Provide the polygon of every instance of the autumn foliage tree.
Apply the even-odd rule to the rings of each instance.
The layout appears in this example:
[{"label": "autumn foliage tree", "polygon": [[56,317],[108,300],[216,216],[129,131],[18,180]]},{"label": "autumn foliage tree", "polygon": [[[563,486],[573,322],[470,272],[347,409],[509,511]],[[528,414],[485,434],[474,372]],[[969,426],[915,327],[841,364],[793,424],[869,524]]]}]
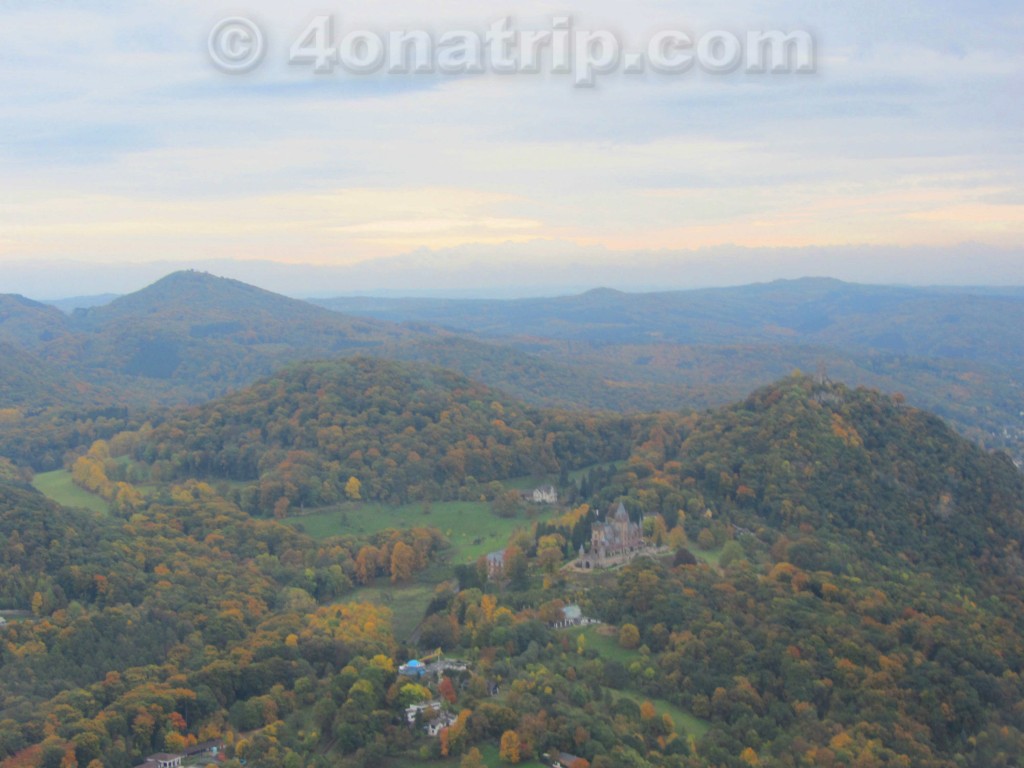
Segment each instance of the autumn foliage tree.
[{"label": "autumn foliage tree", "polygon": [[448,676],[443,676],[438,688],[440,695],[450,704],[454,704],[457,699],[457,694],[454,686]]},{"label": "autumn foliage tree", "polygon": [[618,636],[618,642],[621,647],[627,649],[633,649],[637,648],[640,642],[640,634],[636,625],[628,623],[621,626]]},{"label": "autumn foliage tree", "polygon": [[409,581],[412,577],[415,570],[416,562],[416,554],[413,548],[401,541],[397,541],[392,550],[390,570],[390,578],[393,583],[404,582]]},{"label": "autumn foliage tree", "polygon": [[515,730],[506,730],[502,735],[500,741],[499,755],[501,760],[510,764],[518,764],[520,761],[520,738],[518,734]]}]

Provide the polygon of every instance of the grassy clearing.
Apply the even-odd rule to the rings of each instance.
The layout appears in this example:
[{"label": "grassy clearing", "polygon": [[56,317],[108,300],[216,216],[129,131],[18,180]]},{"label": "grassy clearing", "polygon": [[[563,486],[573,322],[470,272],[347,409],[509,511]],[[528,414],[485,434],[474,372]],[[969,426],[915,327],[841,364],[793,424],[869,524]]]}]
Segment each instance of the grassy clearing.
[{"label": "grassy clearing", "polygon": [[504,547],[512,533],[518,528],[531,526],[535,519],[541,519],[553,513],[548,509],[535,518],[521,516],[511,519],[501,519],[491,513],[489,504],[477,502],[433,502],[428,505],[420,503],[397,506],[374,504],[346,504],[320,512],[286,519],[287,523],[318,539],[341,535],[368,535],[387,529],[400,529],[418,527],[438,528],[453,545],[453,560],[460,563],[473,562],[482,555]]},{"label": "grassy clearing", "polygon": [[570,630],[568,633],[573,639],[582,634],[585,638],[586,649],[594,651],[600,656],[605,659],[617,661],[625,665],[641,658],[641,654],[637,651],[623,648],[618,644],[617,633],[614,629],[605,625],[593,625],[588,627]]},{"label": "grassy clearing", "polygon": [[716,568],[720,567],[720,559],[724,548],[719,548],[711,550],[702,550],[697,547],[691,547],[690,550],[698,559],[707,563]]},{"label": "grassy clearing", "polygon": [[110,510],[109,505],[106,501],[74,484],[70,470],[57,470],[35,475],[32,484],[36,489],[52,500],[66,507],[83,508],[102,514],[109,514]]},{"label": "grassy clearing", "polygon": [[[574,638],[582,633],[586,638],[586,649],[594,651],[604,659],[617,661],[627,666],[632,662],[644,658],[639,651],[624,649],[618,644],[616,632],[609,632],[610,628],[603,624],[570,631]],[[628,690],[611,691],[614,696],[629,698],[639,704],[646,700],[650,700],[659,715],[669,714],[676,726],[677,731],[692,735],[697,739],[702,738],[710,728],[710,723],[695,716],[671,702],[660,699],[649,699],[636,691]]]},{"label": "grassy clearing", "polygon": [[711,726],[710,722],[698,718],[674,704],[662,699],[651,699],[630,690],[614,690],[611,694],[618,698],[628,698],[640,705],[645,701],[649,701],[653,704],[658,715],[668,714],[675,724],[677,733],[685,732],[699,740],[707,733]]},{"label": "grassy clearing", "polygon": [[377,584],[361,588],[346,596],[344,603],[364,602],[382,605],[390,609],[393,614],[392,624],[395,638],[401,642],[407,640],[423,618],[426,608],[435,595],[435,587],[430,584],[392,585],[385,580],[380,580]]}]

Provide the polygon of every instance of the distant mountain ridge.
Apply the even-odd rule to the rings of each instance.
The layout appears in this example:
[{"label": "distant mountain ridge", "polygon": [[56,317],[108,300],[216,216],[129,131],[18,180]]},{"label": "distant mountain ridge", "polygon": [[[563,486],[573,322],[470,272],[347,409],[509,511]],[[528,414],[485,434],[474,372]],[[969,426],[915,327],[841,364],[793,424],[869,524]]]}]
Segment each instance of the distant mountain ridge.
[{"label": "distant mountain ridge", "polygon": [[[102,430],[81,424],[83,412],[108,414],[128,412],[132,419],[157,406],[204,402],[240,388],[293,362],[364,355],[401,360],[436,362],[538,404],[574,409],[589,407],[622,410],[625,381],[615,381],[509,347],[491,344],[422,324],[398,324],[348,316],[235,281],[197,272],[175,273],[134,294],[120,297],[104,306],[82,309],[69,316],[52,307],[17,296],[0,296],[0,342],[17,351],[0,371],[0,409],[13,406],[21,417],[33,419],[33,440],[0,431],[0,453],[40,469],[58,466],[65,451],[127,425],[121,417],[103,422]],[[634,409],[675,402],[671,386],[644,386],[630,393]]]},{"label": "distant mountain ridge", "polygon": [[541,299],[464,301],[345,298],[317,301],[320,305],[384,321],[432,323],[456,332],[467,333],[605,376],[615,376],[637,384],[676,385],[682,400],[697,407],[723,403],[786,373],[786,367],[814,370],[822,366],[847,382],[905,392],[916,404],[936,411],[988,446],[1009,447],[1024,461],[1024,392],[1019,383],[1024,377],[1024,288],[923,288],[857,285],[826,278],[806,278],[738,287],[640,294],[601,289],[574,296]]},{"label": "distant mountain ridge", "polygon": [[120,378],[127,391],[144,387],[140,397],[151,399],[163,392],[178,400],[202,399],[267,373],[282,362],[335,355],[347,350],[374,347],[411,335],[396,325],[348,317],[239,282],[196,272],[174,273],[134,294],[120,297],[103,306],[75,310],[69,318],[54,308],[8,296],[0,298],[4,322],[0,323],[0,336],[40,355],[45,360],[68,362],[84,378],[99,381]]},{"label": "distant mountain ridge", "polygon": [[1024,376],[1024,292],[1011,289],[926,289],[851,285],[827,278],[786,281],[735,288],[641,294],[598,289],[577,296],[509,301],[342,299],[319,303],[348,310],[344,313],[199,271],[173,273],[140,291],[67,315],[54,307],[17,296],[0,296],[0,341],[20,350],[24,365],[9,361],[0,383],[0,400],[31,415],[65,402],[103,409],[127,406],[136,413],[158,404],[199,403],[246,385],[292,362],[363,355],[443,365],[536,405],[575,409],[594,408],[621,411],[702,408],[728,402],[797,368],[812,371],[823,368],[844,381],[904,392],[913,403],[936,411],[988,447],[1005,447],[1024,458],[1024,395],[1018,383]]},{"label": "distant mountain ridge", "polygon": [[828,278],[809,278],[738,287],[652,293],[626,293],[609,289],[596,289],[580,295],[546,299],[498,300],[458,300],[338,298],[313,301],[318,305],[353,314],[396,322],[428,322],[485,336],[542,337],[599,343],[640,343],[663,342],[690,344],[797,343],[827,345],[841,344],[907,354],[956,356],[996,363],[1024,360],[1024,289],[942,289],[855,285]]},{"label": "distant mountain ridge", "polygon": [[[178,272],[135,293],[117,298],[103,306],[76,309],[69,318],[54,308],[18,296],[0,296],[0,339],[41,357],[42,361],[58,362],[83,379],[119,389],[128,403],[199,402],[250,382],[290,362],[367,353],[392,359],[437,363],[540,404],[570,408],[586,406],[621,410],[620,393],[599,377],[584,375],[561,363],[438,329],[423,323],[398,324],[348,316],[237,281],[198,272]],[[642,408],[670,401],[667,387],[654,401],[641,394],[634,407]]]},{"label": "distant mountain ridge", "polygon": [[272,309],[286,307],[298,315],[306,317],[319,317],[323,314],[311,308],[308,303],[286,297],[234,279],[219,277],[199,271],[183,271],[171,274],[136,292],[116,298],[107,304],[76,313],[76,320],[93,324],[109,323],[118,318],[133,317],[158,309],[164,316],[176,311],[184,313],[182,318],[187,320],[187,315],[198,311],[205,315],[219,313],[234,316],[240,311],[266,312]]}]

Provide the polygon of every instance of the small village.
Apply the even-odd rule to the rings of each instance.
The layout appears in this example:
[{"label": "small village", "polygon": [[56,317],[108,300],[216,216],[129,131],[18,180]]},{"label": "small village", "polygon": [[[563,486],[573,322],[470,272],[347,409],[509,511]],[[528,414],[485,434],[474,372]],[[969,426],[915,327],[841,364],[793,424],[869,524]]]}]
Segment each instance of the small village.
[{"label": "small village", "polygon": [[[430,654],[419,659],[411,659],[399,667],[398,674],[425,687],[437,695],[429,700],[411,704],[405,708],[406,722],[411,729],[418,729],[431,738],[438,738],[443,730],[454,725],[458,718],[451,700],[452,680],[462,680],[472,667],[471,662],[454,658],[445,658],[442,649],[437,649]],[[578,605],[572,604],[562,607],[560,616],[549,625],[554,629],[567,629],[599,624],[597,620],[585,616]],[[582,758],[570,753],[561,752],[556,754],[542,754],[542,759],[552,768],[574,768]],[[488,692],[493,697],[499,696],[502,688],[496,681],[489,681]],[[165,768],[161,765],[154,768]]]}]

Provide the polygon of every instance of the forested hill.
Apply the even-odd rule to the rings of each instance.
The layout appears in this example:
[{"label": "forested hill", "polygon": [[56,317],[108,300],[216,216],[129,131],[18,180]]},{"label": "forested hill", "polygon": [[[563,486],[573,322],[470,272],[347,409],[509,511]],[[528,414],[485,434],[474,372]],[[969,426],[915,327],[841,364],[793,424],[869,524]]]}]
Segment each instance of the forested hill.
[{"label": "forested hill", "polygon": [[170,412],[156,428],[118,438],[154,476],[164,480],[209,476],[254,483],[242,507],[270,513],[284,499],[293,507],[331,504],[342,498],[349,478],[357,478],[360,498],[380,500],[479,498],[478,485],[511,477],[552,473],[625,457],[640,419],[535,409],[455,373],[432,367],[357,357],[332,362],[299,364],[241,391],[201,407]]},{"label": "forested hill", "polygon": [[151,408],[205,402],[245,386],[293,362],[363,355],[444,365],[538,405],[582,410],[589,408],[620,410],[678,406],[678,393],[672,384],[630,384],[619,376],[579,370],[556,360],[546,360],[509,347],[493,345],[424,326],[411,327],[345,316],[235,281],[195,272],[179,272],[136,293],[116,299],[108,305],[79,310],[68,317],[56,309],[18,296],[0,296],[0,411],[9,412],[2,418],[19,423],[19,433],[0,429],[0,453],[41,471],[57,468],[65,454],[141,421]]},{"label": "forested hill", "polygon": [[107,305],[77,312],[70,318],[74,330],[89,341],[88,357],[82,361],[86,367],[150,379],[173,381],[197,394],[225,388],[247,382],[290,360],[338,354],[354,349],[371,348],[409,335],[393,324],[344,317],[243,283],[196,272],[180,272],[169,276],[136,293],[116,299]]},{"label": "forested hill", "polygon": [[89,402],[90,394],[103,396],[103,389],[84,384],[66,371],[33,355],[15,344],[0,341],[0,378],[3,394],[0,404],[0,423],[14,421],[22,415],[22,408],[43,408],[64,405],[84,405]]},{"label": "forested hill", "polygon": [[58,309],[39,303],[18,295],[0,294],[0,338],[23,347],[34,348],[70,334],[70,322]]},{"label": "forested hill", "polygon": [[235,281],[197,272],[178,272],[136,293],[121,297],[104,306],[77,310],[69,317],[56,309],[16,296],[0,296],[0,342],[11,343],[45,364],[56,365],[82,381],[116,394],[102,404],[141,405],[203,401],[250,382],[293,360],[329,357],[379,347],[416,335],[396,325],[348,317]]},{"label": "forested hill", "polygon": [[809,278],[735,287],[633,294],[603,288],[572,296],[510,300],[467,300],[344,298],[317,300],[313,303],[343,312],[382,320],[426,322],[495,337],[533,336],[603,344],[673,343],[695,345],[774,343],[878,349],[894,353],[981,360],[992,363],[1021,362],[1024,348],[1024,293],[1014,289],[929,288],[859,285],[832,279]]},{"label": "forested hill", "polygon": [[860,285],[829,279],[808,278],[736,287],[632,294],[602,288],[574,296],[512,300],[459,300],[344,298],[316,301],[324,307],[378,320],[425,322],[495,341],[602,376],[628,380],[637,390],[673,384],[688,407],[726,404],[796,368],[811,372],[824,365],[832,375],[850,383],[904,393],[912,404],[939,413],[966,434],[988,446],[1009,448],[1024,463],[1024,396],[1019,384],[1024,374],[1024,293],[1020,289],[930,288]]},{"label": "forested hill", "polygon": [[[970,768],[1014,765],[1024,746],[1023,478],[1004,455],[986,453],[933,417],[887,395],[795,374],[731,406],[706,412],[613,416],[538,410],[449,371],[358,357],[336,362],[299,364],[203,407],[169,410],[159,422],[95,445],[73,470],[80,480],[120,483],[110,516],[62,509],[27,488],[20,471],[0,461],[0,605],[24,616],[0,630],[0,756],[15,766],[106,765],[129,768],[146,755],[220,737],[254,768],[440,764],[442,742],[453,756],[506,742],[513,730],[525,760],[573,748],[598,768],[746,768],[751,765]],[[479,498],[491,480],[594,464],[581,504],[513,534],[508,581],[487,581],[472,567],[445,568],[443,534],[414,526],[315,541],[291,527],[246,513],[233,499],[265,516],[348,497],[342,509],[359,510],[359,498]],[[598,573],[557,567],[600,510],[620,501],[670,553]],[[340,601],[379,575],[426,594],[419,649],[397,647],[388,609]],[[397,677],[396,664],[438,647],[471,663],[436,692]],[[457,719],[444,739],[431,740],[406,724],[405,705],[443,695]],[[563,630],[551,626],[569,599],[607,626]],[[437,582],[408,584],[430,564]]]},{"label": "forested hill", "polygon": [[[556,360],[546,360],[506,346],[489,344],[423,324],[404,325],[347,316],[242,283],[199,272],[176,272],[139,291],[101,306],[75,310],[70,317],[51,307],[14,295],[0,295],[0,340],[20,361],[0,368],[0,402],[9,395],[22,410],[35,411],[53,404],[47,391],[67,386],[69,379],[88,389],[91,399],[83,398],[75,404],[147,406],[202,402],[248,384],[292,362],[363,354],[433,364],[455,370],[537,404],[564,408],[630,410],[675,406],[678,397],[672,385],[630,385],[620,377],[579,370]],[[42,389],[34,399],[17,370],[32,370]]]},{"label": "forested hill", "polygon": [[194,338],[258,335],[269,330],[296,333],[306,323],[321,328],[379,337],[398,336],[402,333],[389,323],[357,322],[338,314],[327,314],[309,303],[289,298],[239,281],[194,271],[184,271],[171,274],[137,292],[116,298],[108,304],[73,311],[71,321],[73,326],[82,329],[112,328],[125,321],[136,322],[147,316],[167,330],[183,330]]},{"label": "forested hill", "polygon": [[352,478],[359,498],[395,502],[423,499],[478,499],[487,483],[522,476],[552,474],[629,457],[628,468],[598,494],[602,505],[626,495],[638,511],[662,515],[670,529],[683,513],[707,514],[751,530],[774,530],[792,538],[803,567],[840,570],[870,558],[1017,579],[1024,569],[1020,546],[1024,529],[1024,478],[1005,454],[983,452],[934,416],[906,405],[902,399],[796,374],[758,391],[739,404],[698,415],[668,412],[655,415],[613,416],[536,409],[444,369],[360,357],[333,362],[299,364],[240,392],[198,408],[170,411],[159,424],[119,436],[112,448],[135,459],[131,470],[141,480],[226,479],[245,485],[237,500],[244,509],[263,515],[335,503],[353,495]]},{"label": "forested hill", "polygon": [[[238,726],[247,732],[295,711],[299,677],[314,689],[350,662],[362,670],[373,655],[394,653],[387,609],[366,605],[338,605],[336,601],[350,590],[356,544],[338,539],[323,547],[276,522],[255,520],[195,482],[176,489],[174,503],[153,504],[126,521],[59,507],[0,473],[0,609],[18,609],[18,617],[0,625],[0,760],[6,766],[105,766],[129,768],[157,751],[183,752],[190,743],[224,735],[229,710],[238,715],[246,705],[260,714]],[[379,535],[372,543],[388,550],[408,546],[419,562],[432,557],[440,539],[426,530]],[[312,764],[285,762],[277,751],[269,752],[267,765]],[[316,698],[332,698],[325,689]]]},{"label": "forested hill", "polygon": [[675,510],[708,511],[708,519],[721,519],[754,531],[770,531],[768,538],[784,535],[791,560],[803,568],[861,575],[880,564],[943,570],[944,578],[983,574],[1024,584],[1024,477],[1005,454],[984,452],[934,416],[875,391],[794,375],[732,406],[685,418],[679,434],[658,428],[633,454],[629,465],[639,481],[628,492],[637,497],[637,505],[662,513],[672,522]]},{"label": "forested hill", "polygon": [[110,434],[108,428],[81,414],[121,412],[121,429],[152,406],[207,402],[296,361],[362,355],[430,363],[455,370],[538,406],[630,412],[706,407],[728,403],[796,368],[812,371],[822,367],[844,381],[905,394],[912,404],[932,410],[987,447],[1006,447],[1024,462],[1024,401],[1019,383],[1024,366],[1020,291],[933,290],[850,285],[830,280],[805,280],[705,291],[627,294],[602,289],[573,297],[502,302],[343,300],[327,304],[352,311],[348,316],[238,282],[195,272],[178,272],[138,292],[70,315],[19,296],[0,296],[0,341],[15,357],[0,368],[0,410],[15,408],[17,418],[30,418],[31,440],[14,440],[0,432],[0,451],[38,469],[54,469],[64,454],[83,445],[82,435]]},{"label": "forested hill", "polygon": [[726,408],[653,427],[599,500],[626,496],[629,508],[660,514],[668,527],[683,524],[694,552],[723,546],[718,571],[692,565],[692,556],[676,557],[677,568],[638,563],[594,596],[606,621],[640,626],[640,641],[653,650],[653,680],[644,690],[713,717],[718,725],[701,746],[702,757],[717,765],[743,765],[732,756],[744,753],[765,765],[1016,766],[1024,738],[1021,671],[1024,660],[1024,559],[1024,479],[1005,455],[984,453],[933,416],[878,393],[795,375]]}]

